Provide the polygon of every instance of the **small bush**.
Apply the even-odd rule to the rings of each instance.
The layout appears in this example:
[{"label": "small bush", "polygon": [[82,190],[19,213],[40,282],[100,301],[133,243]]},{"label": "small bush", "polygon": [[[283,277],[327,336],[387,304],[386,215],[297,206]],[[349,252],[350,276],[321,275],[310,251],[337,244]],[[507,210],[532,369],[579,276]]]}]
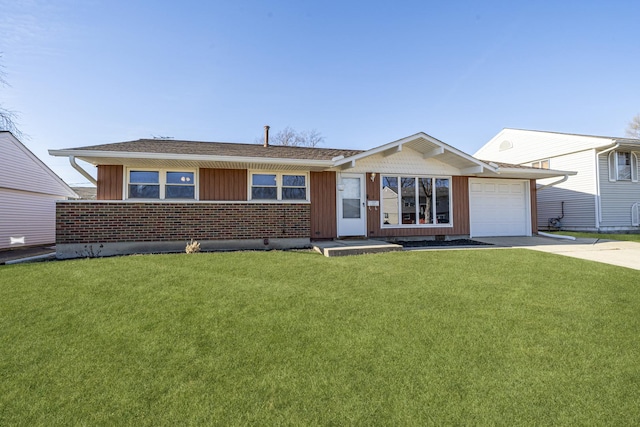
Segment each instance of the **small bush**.
[{"label": "small bush", "polygon": [[200,247],[200,243],[191,239],[191,242],[186,245],[185,251],[187,254],[200,252],[201,248]]}]

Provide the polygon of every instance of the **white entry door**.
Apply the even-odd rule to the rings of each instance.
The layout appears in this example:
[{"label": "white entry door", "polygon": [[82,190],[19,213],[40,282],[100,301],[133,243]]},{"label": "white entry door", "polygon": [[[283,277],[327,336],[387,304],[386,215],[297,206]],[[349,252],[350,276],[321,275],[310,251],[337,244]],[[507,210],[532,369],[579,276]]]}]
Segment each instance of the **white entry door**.
[{"label": "white entry door", "polygon": [[365,175],[361,174],[341,174],[338,181],[338,233],[339,237],[352,236],[366,236],[365,197]]}]

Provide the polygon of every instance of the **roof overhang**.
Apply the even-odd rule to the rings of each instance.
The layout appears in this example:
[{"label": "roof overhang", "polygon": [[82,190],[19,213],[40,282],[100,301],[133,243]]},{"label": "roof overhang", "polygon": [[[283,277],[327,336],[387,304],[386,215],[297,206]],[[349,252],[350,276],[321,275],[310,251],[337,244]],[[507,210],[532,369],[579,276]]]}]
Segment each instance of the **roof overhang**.
[{"label": "roof overhang", "polygon": [[214,168],[280,170],[298,170],[321,171],[331,169],[346,170],[356,167],[358,162],[372,156],[388,157],[400,153],[406,148],[411,149],[412,154],[418,153],[424,159],[435,159],[458,170],[460,175],[482,177],[522,179],[542,179],[562,176],[575,175],[575,172],[551,170],[500,164],[480,160],[449,145],[425,133],[421,132],[371,149],[348,157],[338,156],[331,159],[320,160],[285,158],[232,156],[173,153],[114,151],[71,149],[49,150],[49,155],[79,159],[96,166],[101,165],[121,165],[129,167],[150,168],[177,167],[184,168]]},{"label": "roof overhang", "polygon": [[474,175],[480,177],[514,179],[536,179],[534,180],[552,178],[562,176],[573,176],[577,174],[577,172],[548,169],[526,168],[518,167],[498,166],[495,171],[486,171],[480,174]]},{"label": "roof overhang", "polygon": [[405,147],[413,150],[421,154],[423,158],[435,158],[458,169],[463,173],[471,175],[481,173],[488,171],[493,172],[496,168],[489,163],[477,159],[425,133],[421,132],[416,134],[382,145],[352,156],[336,161],[334,167],[340,167],[345,168],[354,167],[358,161],[374,155],[391,156],[401,152]]},{"label": "roof overhang", "polygon": [[324,170],[333,166],[334,162],[330,160],[317,160],[257,157],[200,155],[192,154],[126,152],[89,150],[66,149],[61,150],[49,150],[49,155],[64,157],[74,157],[96,166],[101,165],[123,165],[135,167],[157,167],[170,165],[184,167],[239,168],[254,168],[291,170],[295,169]]}]

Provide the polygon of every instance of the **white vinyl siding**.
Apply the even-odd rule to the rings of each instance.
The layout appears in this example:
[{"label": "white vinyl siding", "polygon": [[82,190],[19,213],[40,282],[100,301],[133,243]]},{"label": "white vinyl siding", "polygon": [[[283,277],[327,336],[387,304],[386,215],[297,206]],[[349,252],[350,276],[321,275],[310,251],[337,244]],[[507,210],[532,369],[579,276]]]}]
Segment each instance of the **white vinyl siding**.
[{"label": "white vinyl siding", "polygon": [[[0,219],[0,249],[5,249],[13,247],[28,245],[51,244],[55,243],[55,200],[62,198],[57,196],[20,191],[0,188]],[[10,245],[11,237],[18,238],[24,237],[24,245]]]},{"label": "white vinyl siding", "polygon": [[349,173],[358,173],[375,172],[381,174],[398,174],[398,170],[404,175],[412,175],[451,176],[460,174],[459,169],[433,158],[425,158],[418,152],[403,146],[402,151],[389,156],[385,156],[381,154],[373,155],[360,160],[356,164],[354,168],[347,169]]},{"label": "white vinyl siding", "polygon": [[[596,229],[596,192],[594,150],[589,150],[552,158],[551,162],[553,169],[578,171],[578,175],[570,176],[565,182],[537,191],[537,210],[538,226],[540,230],[546,230],[549,219],[561,216],[561,202],[565,201],[564,208],[564,217],[561,221],[562,227],[566,229]],[[544,185],[558,180],[558,177],[547,180],[538,180],[537,185]]]},{"label": "white vinyl siding", "polygon": [[629,180],[623,181],[609,181],[608,155],[603,155],[599,157],[600,178],[601,210],[602,216],[600,226],[613,228],[622,227],[628,227],[632,226],[632,219],[631,210],[634,203],[640,202],[640,183]]},{"label": "white vinyl siding", "polygon": [[[587,151],[612,144],[613,140],[608,138],[580,135],[576,135],[513,129],[504,129],[474,154],[474,157],[485,160],[511,163],[516,164],[529,163],[581,151]],[[512,149],[500,150],[500,146],[505,141],[509,141],[512,145]],[[551,169],[563,170],[552,161]]]},{"label": "white vinyl siding", "polygon": [[0,132],[0,153],[2,153],[0,160],[0,187],[5,188],[27,191],[36,193],[53,194],[65,197],[73,197],[73,193],[71,189],[32,153],[8,132]]}]

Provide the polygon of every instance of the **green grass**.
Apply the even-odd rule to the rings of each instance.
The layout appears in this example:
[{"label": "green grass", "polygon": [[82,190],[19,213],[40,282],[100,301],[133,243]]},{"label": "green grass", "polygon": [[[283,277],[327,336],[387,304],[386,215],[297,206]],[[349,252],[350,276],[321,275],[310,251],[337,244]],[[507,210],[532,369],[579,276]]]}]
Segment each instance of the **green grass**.
[{"label": "green grass", "polygon": [[139,256],[0,266],[0,425],[524,425],[636,425],[640,424],[640,274],[634,270],[525,250],[469,250],[461,251],[421,251],[329,259],[310,252],[252,252]]},{"label": "green grass", "polygon": [[580,232],[561,231],[557,232],[552,232],[552,233],[572,236],[580,238],[593,238],[610,240],[629,241],[640,242],[640,233],[632,234],[610,234],[600,233]]}]

